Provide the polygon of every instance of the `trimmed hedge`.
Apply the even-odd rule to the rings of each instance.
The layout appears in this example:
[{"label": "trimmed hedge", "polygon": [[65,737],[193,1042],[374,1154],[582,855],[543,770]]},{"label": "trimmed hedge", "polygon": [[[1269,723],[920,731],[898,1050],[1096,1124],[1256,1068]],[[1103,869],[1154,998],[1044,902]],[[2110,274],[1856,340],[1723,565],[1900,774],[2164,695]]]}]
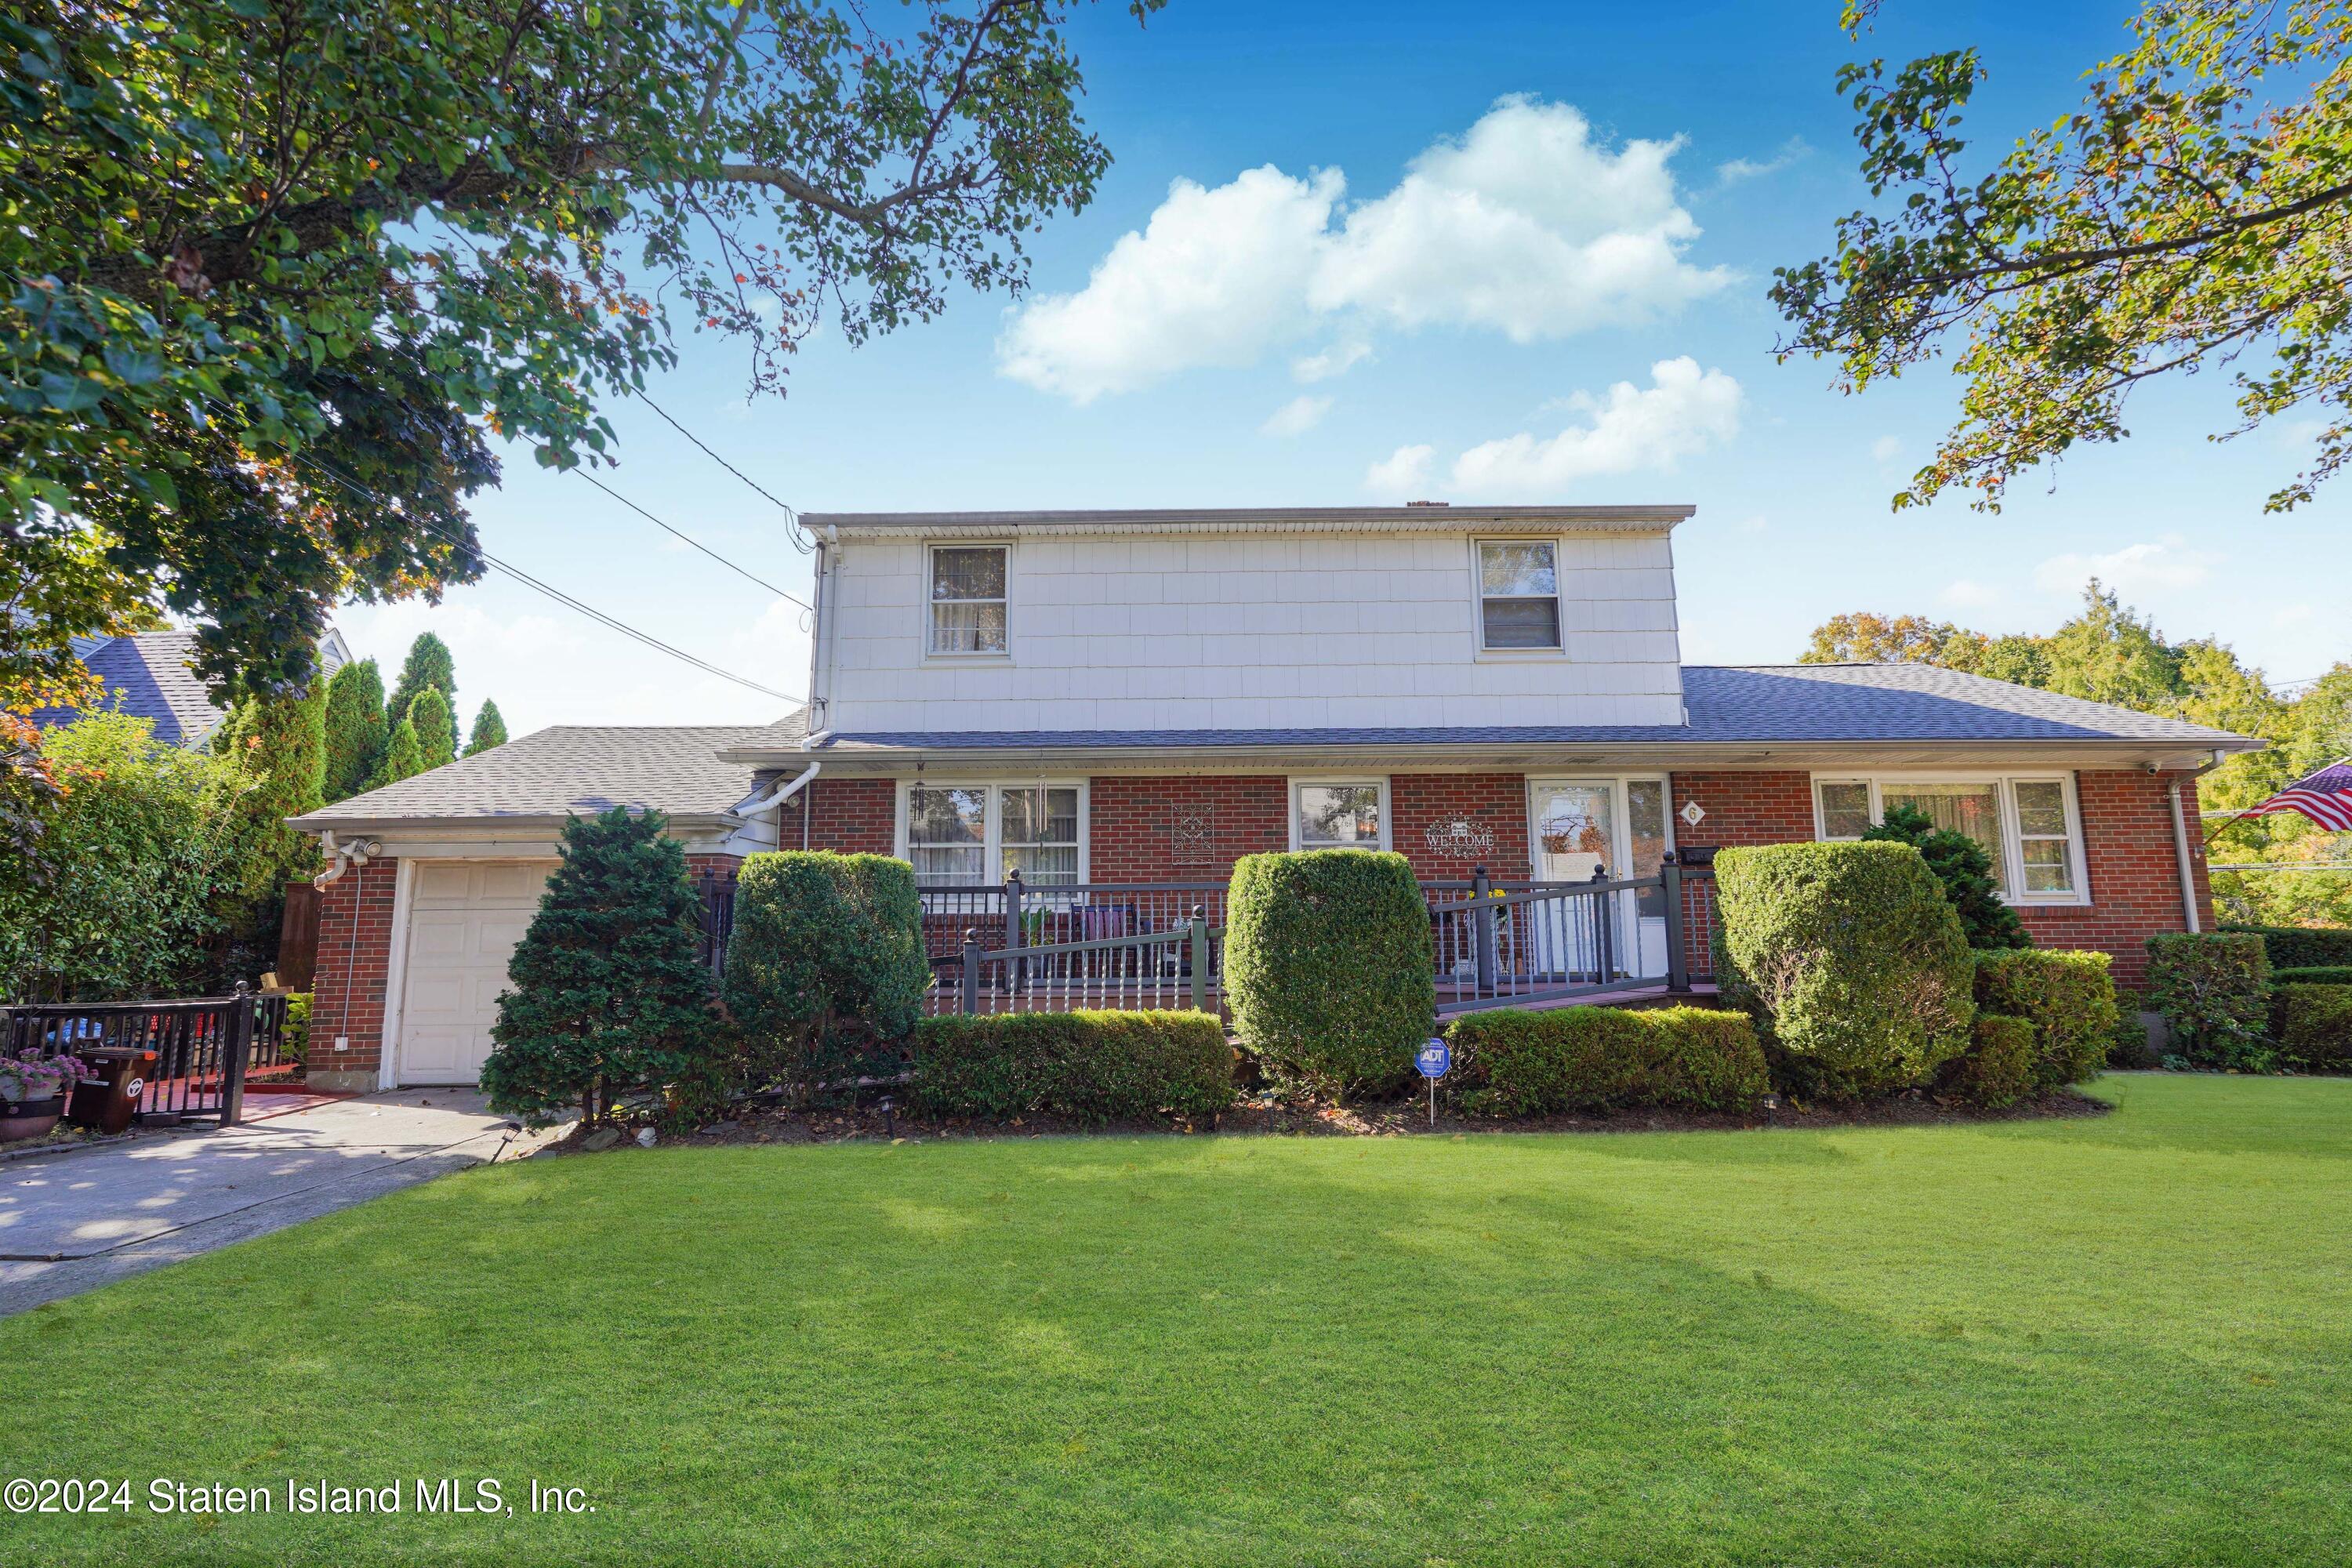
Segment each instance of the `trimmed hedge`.
[{"label": "trimmed hedge", "polygon": [[2116,989],[2117,1021],[2107,1047],[2106,1063],[2112,1068],[2133,1070],[2153,1069],[2161,1066],[2161,1058],[2150,1038],[2150,1032],[2140,1016],[2149,1009],[2144,997],[2139,993],[2120,987]]},{"label": "trimmed hedge", "polygon": [[1755,1016],[1777,1081],[1793,1093],[1851,1100],[1923,1083],[1969,1045],[1975,967],[1960,921],[1917,849],[1895,842],[1792,844],[1724,849],[1715,859],[1723,961],[1730,972],[1724,989]]},{"label": "trimmed hedge", "polygon": [[2032,949],[1978,952],[1974,998],[1980,1012],[2026,1019],[2035,1027],[2034,1089],[2045,1089],[2089,1079],[2106,1060],[2118,1027],[2118,1005],[2110,971],[2111,956],[2101,952]]},{"label": "trimmed hedge", "polygon": [[1228,897],[1223,982],[1237,1037],[1271,1073],[1329,1094],[1376,1094],[1400,1089],[1412,1075],[1414,1054],[1434,1032],[1434,968],[1430,920],[1413,872],[1402,855],[1352,850],[1246,855],[1236,861]]},{"label": "trimmed hedge", "polygon": [[2220,932],[2252,934],[2262,938],[2269,962],[2273,968],[2352,965],[2352,929],[2341,928],[2265,927],[2226,923],[2217,928]]},{"label": "trimmed hedge", "polygon": [[722,985],[723,999],[742,1037],[749,1088],[780,1084],[806,1098],[824,1084],[896,1068],[931,978],[920,932],[920,908],[909,864],[882,856],[789,851],[751,855],[738,870],[735,910]]},{"label": "trimmed hedge", "polygon": [[2274,986],[2294,984],[2352,985],[2352,964],[2343,965],[2317,965],[2273,969],[2272,978]]},{"label": "trimmed hedge", "polygon": [[912,1104],[926,1114],[997,1120],[1038,1112],[1089,1121],[1142,1119],[1164,1110],[1189,1116],[1212,1115],[1233,1101],[1233,1054],[1221,1022],[1213,1015],[1187,1011],[1080,1011],[924,1018],[915,1028],[915,1073],[908,1092]]},{"label": "trimmed hedge", "polygon": [[1750,1019],[1739,1013],[1690,1006],[1640,1011],[1588,1005],[1537,1012],[1500,1010],[1465,1015],[1446,1030],[1465,1107],[1477,1113],[1536,1115],[1649,1107],[1727,1111],[1750,1109],[1769,1087],[1764,1058]]},{"label": "trimmed hedge", "polygon": [[2269,1023],[2270,969],[2263,938],[2252,932],[2174,933],[2155,936],[2147,940],[2149,1005],[2166,1018],[2187,1061],[2196,1066],[2243,1071],[2268,1071],[2274,1064],[2274,1054],[2263,1037]]},{"label": "trimmed hedge", "polygon": [[2283,1061],[2302,1071],[2331,1073],[2352,1071],[2352,984],[2289,984],[2278,986],[2274,994],[2274,1028]]},{"label": "trimmed hedge", "polygon": [[1945,1093],[1991,1110],[2013,1105],[2035,1091],[2044,1058],[2036,1026],[2026,1018],[1979,1012],[1973,1021],[1970,1042],[1965,1053],[1946,1065],[1939,1085]]}]

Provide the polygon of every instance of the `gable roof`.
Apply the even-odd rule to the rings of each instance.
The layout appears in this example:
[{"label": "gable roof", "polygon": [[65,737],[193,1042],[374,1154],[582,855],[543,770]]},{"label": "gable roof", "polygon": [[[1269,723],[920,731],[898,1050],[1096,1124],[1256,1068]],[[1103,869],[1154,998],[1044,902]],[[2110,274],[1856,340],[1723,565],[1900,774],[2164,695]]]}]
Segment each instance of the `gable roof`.
[{"label": "gable roof", "polygon": [[[189,665],[196,646],[194,631],[173,629],[98,639],[75,639],[74,647],[85,666],[104,681],[104,692],[96,708],[152,720],[155,739],[166,744],[186,747],[202,743],[227,715],[214,704],[205,682]],[[44,729],[67,724],[83,716],[87,710],[52,707],[35,713],[35,722]]]},{"label": "gable roof", "polygon": [[798,712],[764,726],[560,726],[545,729],[291,820],[296,828],[316,830],[399,820],[560,820],[628,805],[646,806],[680,818],[725,817],[752,792],[753,766],[720,760],[720,752],[739,747],[793,747],[805,731]]}]

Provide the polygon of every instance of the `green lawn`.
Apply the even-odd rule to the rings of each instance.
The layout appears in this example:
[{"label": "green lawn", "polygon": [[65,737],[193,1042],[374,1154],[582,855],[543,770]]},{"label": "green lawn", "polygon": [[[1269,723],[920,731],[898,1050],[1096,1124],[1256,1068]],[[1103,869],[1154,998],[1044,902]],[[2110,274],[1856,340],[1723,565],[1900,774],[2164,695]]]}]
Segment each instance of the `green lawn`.
[{"label": "green lawn", "polygon": [[71,1382],[120,1373],[115,1392],[27,1401],[20,1377],[0,1433],[6,1475],[126,1475],[274,1486],[289,1476],[355,1484],[451,1476],[584,1487],[598,1511],[575,1518],[0,1520],[0,1561],[1040,1563],[2331,1563],[2352,1545],[2352,1081],[2130,1077],[2105,1080],[2114,1117],[1948,1130],[1367,1140],[1162,1139],[653,1152],[480,1169],[0,1324],[0,1363],[74,1360]]}]

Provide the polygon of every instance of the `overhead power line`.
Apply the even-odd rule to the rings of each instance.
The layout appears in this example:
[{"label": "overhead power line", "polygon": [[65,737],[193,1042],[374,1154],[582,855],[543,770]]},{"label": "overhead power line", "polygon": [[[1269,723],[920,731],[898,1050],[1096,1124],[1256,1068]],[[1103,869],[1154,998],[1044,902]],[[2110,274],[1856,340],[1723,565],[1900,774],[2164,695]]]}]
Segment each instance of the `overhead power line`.
[{"label": "overhead power line", "polygon": [[796,549],[805,552],[810,547],[802,537],[802,529],[797,510],[782,500],[721,456],[641,390],[635,395],[673,428],[726,470],[782,511],[791,526],[789,537]]},{"label": "overhead power line", "polygon": [[771,593],[807,610],[814,608],[807,601],[766,581],[683,532],[641,505],[616,491],[582,468],[573,471],[609,497],[649,521],[700,552]]}]

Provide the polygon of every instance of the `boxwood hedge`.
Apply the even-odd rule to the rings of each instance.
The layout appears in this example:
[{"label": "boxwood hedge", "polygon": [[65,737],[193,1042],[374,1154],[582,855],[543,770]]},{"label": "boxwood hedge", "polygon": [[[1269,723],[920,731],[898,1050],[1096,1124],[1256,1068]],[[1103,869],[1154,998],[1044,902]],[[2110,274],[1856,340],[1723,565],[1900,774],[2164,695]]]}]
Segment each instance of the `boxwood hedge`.
[{"label": "boxwood hedge", "polygon": [[2116,994],[2110,973],[2111,956],[2102,952],[2032,949],[1977,952],[1974,997],[1980,1012],[2023,1018],[2034,1026],[2035,1062],[2032,1087],[2040,1090],[2088,1079],[2102,1067],[2114,1042],[2118,1022]]},{"label": "boxwood hedge", "polygon": [[1769,1086],[1765,1062],[1750,1020],[1741,1013],[1696,1007],[1644,1010],[1583,1005],[1537,1012],[1500,1010],[1471,1014],[1454,1020],[1446,1031],[1455,1063],[1448,1082],[1475,1113],[1537,1115],[1646,1107],[1731,1111],[1751,1109]]},{"label": "boxwood hedge", "polygon": [[2352,929],[2337,928],[2270,927],[2231,924],[2219,927],[2220,931],[2257,935],[2263,940],[2269,963],[2274,968],[2352,965]]},{"label": "boxwood hedge", "polygon": [[993,1016],[955,1016],[922,1019],[916,1029],[915,1068],[908,1092],[913,1106],[929,1114],[1000,1120],[1041,1112],[1089,1121],[1140,1119],[1166,1110],[1188,1116],[1212,1115],[1233,1099],[1233,1054],[1221,1022],[1213,1015],[1186,1011],[1076,1011]]},{"label": "boxwood hedge", "polygon": [[2274,986],[2289,984],[2331,984],[2352,985],[2352,964],[2303,966],[2273,969],[2272,978]]},{"label": "boxwood hedge", "polygon": [[2150,1006],[2163,1016],[2184,1056],[2192,1065],[2243,1071],[2267,1071],[2275,1065],[2275,1053],[2265,1037],[2270,1022],[2270,968],[2263,938],[2252,932],[2174,933],[2148,938],[2147,994]]},{"label": "boxwood hedge", "polygon": [[2352,1071],[2352,984],[2289,984],[2277,986],[2273,994],[2273,1027],[2283,1063],[2300,1071],[2335,1073]]},{"label": "boxwood hedge", "polygon": [[2038,1046],[2036,1026],[2025,1018],[1979,1012],[1973,1023],[1969,1045],[1964,1053],[1946,1065],[1938,1086],[1943,1092],[1990,1109],[2005,1108],[2029,1096],[2036,1088],[2043,1055]]},{"label": "boxwood hedge", "polygon": [[1270,1074],[1329,1094],[1377,1094],[1401,1088],[1412,1073],[1415,1051],[1434,1031],[1434,968],[1429,917],[1414,875],[1402,855],[1352,850],[1246,855],[1235,863],[1228,897],[1223,978],[1235,1034]]}]

